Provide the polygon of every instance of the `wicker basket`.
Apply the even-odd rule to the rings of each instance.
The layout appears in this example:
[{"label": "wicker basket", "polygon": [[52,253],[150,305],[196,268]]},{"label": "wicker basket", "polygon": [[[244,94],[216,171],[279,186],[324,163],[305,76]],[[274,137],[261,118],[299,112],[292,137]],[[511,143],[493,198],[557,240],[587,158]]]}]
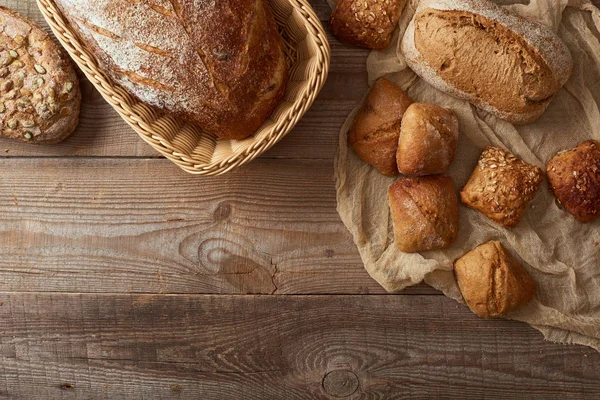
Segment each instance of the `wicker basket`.
[{"label": "wicker basket", "polygon": [[285,50],[290,68],[290,77],[285,98],[267,121],[250,137],[240,141],[219,139],[190,124],[183,123],[177,119],[160,113],[131,96],[109,79],[101,69],[95,57],[88,52],[52,0],[37,0],[38,6],[56,36],[87,77],[101,94],[130,126],[138,133],[141,138],[188,173],[204,175],[220,175],[252,160],[275,144],[292,129],[310,107],[321,89],[328,75],[330,48],[323,28],[307,0],[269,0],[285,44]]}]

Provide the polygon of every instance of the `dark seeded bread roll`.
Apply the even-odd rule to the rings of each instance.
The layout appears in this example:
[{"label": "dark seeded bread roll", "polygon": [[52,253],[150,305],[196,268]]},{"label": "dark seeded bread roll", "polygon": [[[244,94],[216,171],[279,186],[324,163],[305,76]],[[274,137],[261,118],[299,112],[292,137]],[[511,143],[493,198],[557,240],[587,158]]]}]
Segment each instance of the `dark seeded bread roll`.
[{"label": "dark seeded bread roll", "polygon": [[600,217],[600,142],[593,140],[586,140],[573,149],[557,154],[547,165],[547,174],[551,189],[559,202],[580,222],[589,222]]},{"label": "dark seeded bread roll", "polygon": [[0,5],[0,135],[34,144],[46,144],[60,142],[72,133],[78,124],[81,100],[80,85],[73,66],[63,49],[44,31],[33,21]]},{"label": "dark seeded bread roll", "polygon": [[383,174],[389,176],[399,175],[396,163],[396,154],[400,132],[401,124],[404,113],[412,101],[400,88],[385,78],[380,78],[374,84],[357,114],[348,134],[348,143],[353,149],[357,156],[367,163],[373,166]]},{"label": "dark seeded bread roll", "polygon": [[334,35],[339,39],[344,42],[358,46],[373,49],[385,49],[390,45],[393,33],[398,24],[400,16],[408,0],[340,0],[332,14],[330,20],[330,27]]}]

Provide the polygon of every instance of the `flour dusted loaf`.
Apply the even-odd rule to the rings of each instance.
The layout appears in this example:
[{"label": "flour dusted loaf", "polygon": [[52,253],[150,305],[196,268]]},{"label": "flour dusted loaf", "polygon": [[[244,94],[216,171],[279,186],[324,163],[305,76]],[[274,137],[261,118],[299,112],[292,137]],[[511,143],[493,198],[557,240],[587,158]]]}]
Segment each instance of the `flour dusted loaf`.
[{"label": "flour dusted loaf", "polygon": [[384,175],[389,176],[399,175],[396,160],[396,154],[403,116],[412,101],[398,86],[385,78],[380,78],[375,83],[368,94],[354,120],[348,134],[348,143],[360,159],[373,166]]},{"label": "flour dusted loaf", "polygon": [[439,175],[420,177],[402,177],[388,187],[388,197],[394,228],[395,244],[400,251],[408,253],[446,248],[451,245],[456,239],[458,232],[459,217],[458,212],[458,202],[453,181],[449,176]]},{"label": "flour dusted loaf", "polygon": [[288,72],[281,39],[274,19],[265,0],[198,0],[194,1],[172,0],[55,0],[57,5],[99,60],[103,68],[113,81],[144,102],[178,116],[220,137],[230,139],[243,139],[254,133],[271,114],[284,96]]},{"label": "flour dusted loaf", "polygon": [[572,70],[572,58],[566,46],[558,36],[542,25],[516,16],[488,0],[422,0],[402,40],[402,49],[410,68],[431,85],[456,97],[464,99],[500,118],[515,124],[525,124],[534,121],[545,111],[553,96],[567,82]]},{"label": "flour dusted loaf", "polygon": [[33,21],[0,5],[0,135],[6,137],[36,144],[46,144],[60,142],[72,133],[78,124],[81,100],[79,81],[72,64],[64,52],[52,38]]},{"label": "flour dusted loaf", "polygon": [[491,241],[477,247],[464,255],[455,262],[454,267],[455,274],[460,291],[465,301],[473,313],[483,318],[494,318],[504,316],[529,302],[536,294],[536,284],[527,271],[498,241]]},{"label": "flour dusted loaf", "polygon": [[384,49],[390,46],[394,30],[397,26],[401,13],[408,0],[340,0],[337,4],[336,8],[331,15],[330,22],[330,27],[334,35],[341,41],[361,47],[373,49]]}]

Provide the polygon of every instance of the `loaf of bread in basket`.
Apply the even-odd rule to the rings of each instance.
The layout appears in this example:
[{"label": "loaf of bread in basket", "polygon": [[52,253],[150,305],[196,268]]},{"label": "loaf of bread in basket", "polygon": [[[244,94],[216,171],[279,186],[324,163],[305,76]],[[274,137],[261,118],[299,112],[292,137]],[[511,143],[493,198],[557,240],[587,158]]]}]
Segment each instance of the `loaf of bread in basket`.
[{"label": "loaf of bread in basket", "polygon": [[126,0],[55,0],[56,4],[114,82],[145,103],[166,111],[198,126],[208,132],[227,139],[243,139],[254,133],[271,114],[284,96],[288,71],[282,42],[274,18],[264,0],[175,1],[157,0],[130,1]]}]

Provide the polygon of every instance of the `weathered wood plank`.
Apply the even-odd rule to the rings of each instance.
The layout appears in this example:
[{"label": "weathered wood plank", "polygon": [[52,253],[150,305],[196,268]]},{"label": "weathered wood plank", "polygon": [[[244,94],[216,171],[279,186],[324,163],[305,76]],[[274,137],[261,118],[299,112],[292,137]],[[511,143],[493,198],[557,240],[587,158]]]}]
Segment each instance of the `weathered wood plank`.
[{"label": "weathered wood plank", "polygon": [[[258,160],[222,178],[201,178],[182,173],[166,159],[26,159],[0,159],[0,291],[126,292],[151,293],[383,293],[381,289],[366,273],[350,236],[337,215],[331,160]],[[423,286],[412,290],[412,293],[437,293]]]},{"label": "weathered wood plank", "polygon": [[1,293],[0,321],[0,397],[57,399],[62,398],[126,399],[159,398],[221,399],[358,399],[412,398],[476,399],[485,398],[591,399],[600,397],[600,354],[579,346],[561,346],[542,341],[539,333],[522,323],[478,319],[464,307],[443,296],[248,296],[82,295]]}]

